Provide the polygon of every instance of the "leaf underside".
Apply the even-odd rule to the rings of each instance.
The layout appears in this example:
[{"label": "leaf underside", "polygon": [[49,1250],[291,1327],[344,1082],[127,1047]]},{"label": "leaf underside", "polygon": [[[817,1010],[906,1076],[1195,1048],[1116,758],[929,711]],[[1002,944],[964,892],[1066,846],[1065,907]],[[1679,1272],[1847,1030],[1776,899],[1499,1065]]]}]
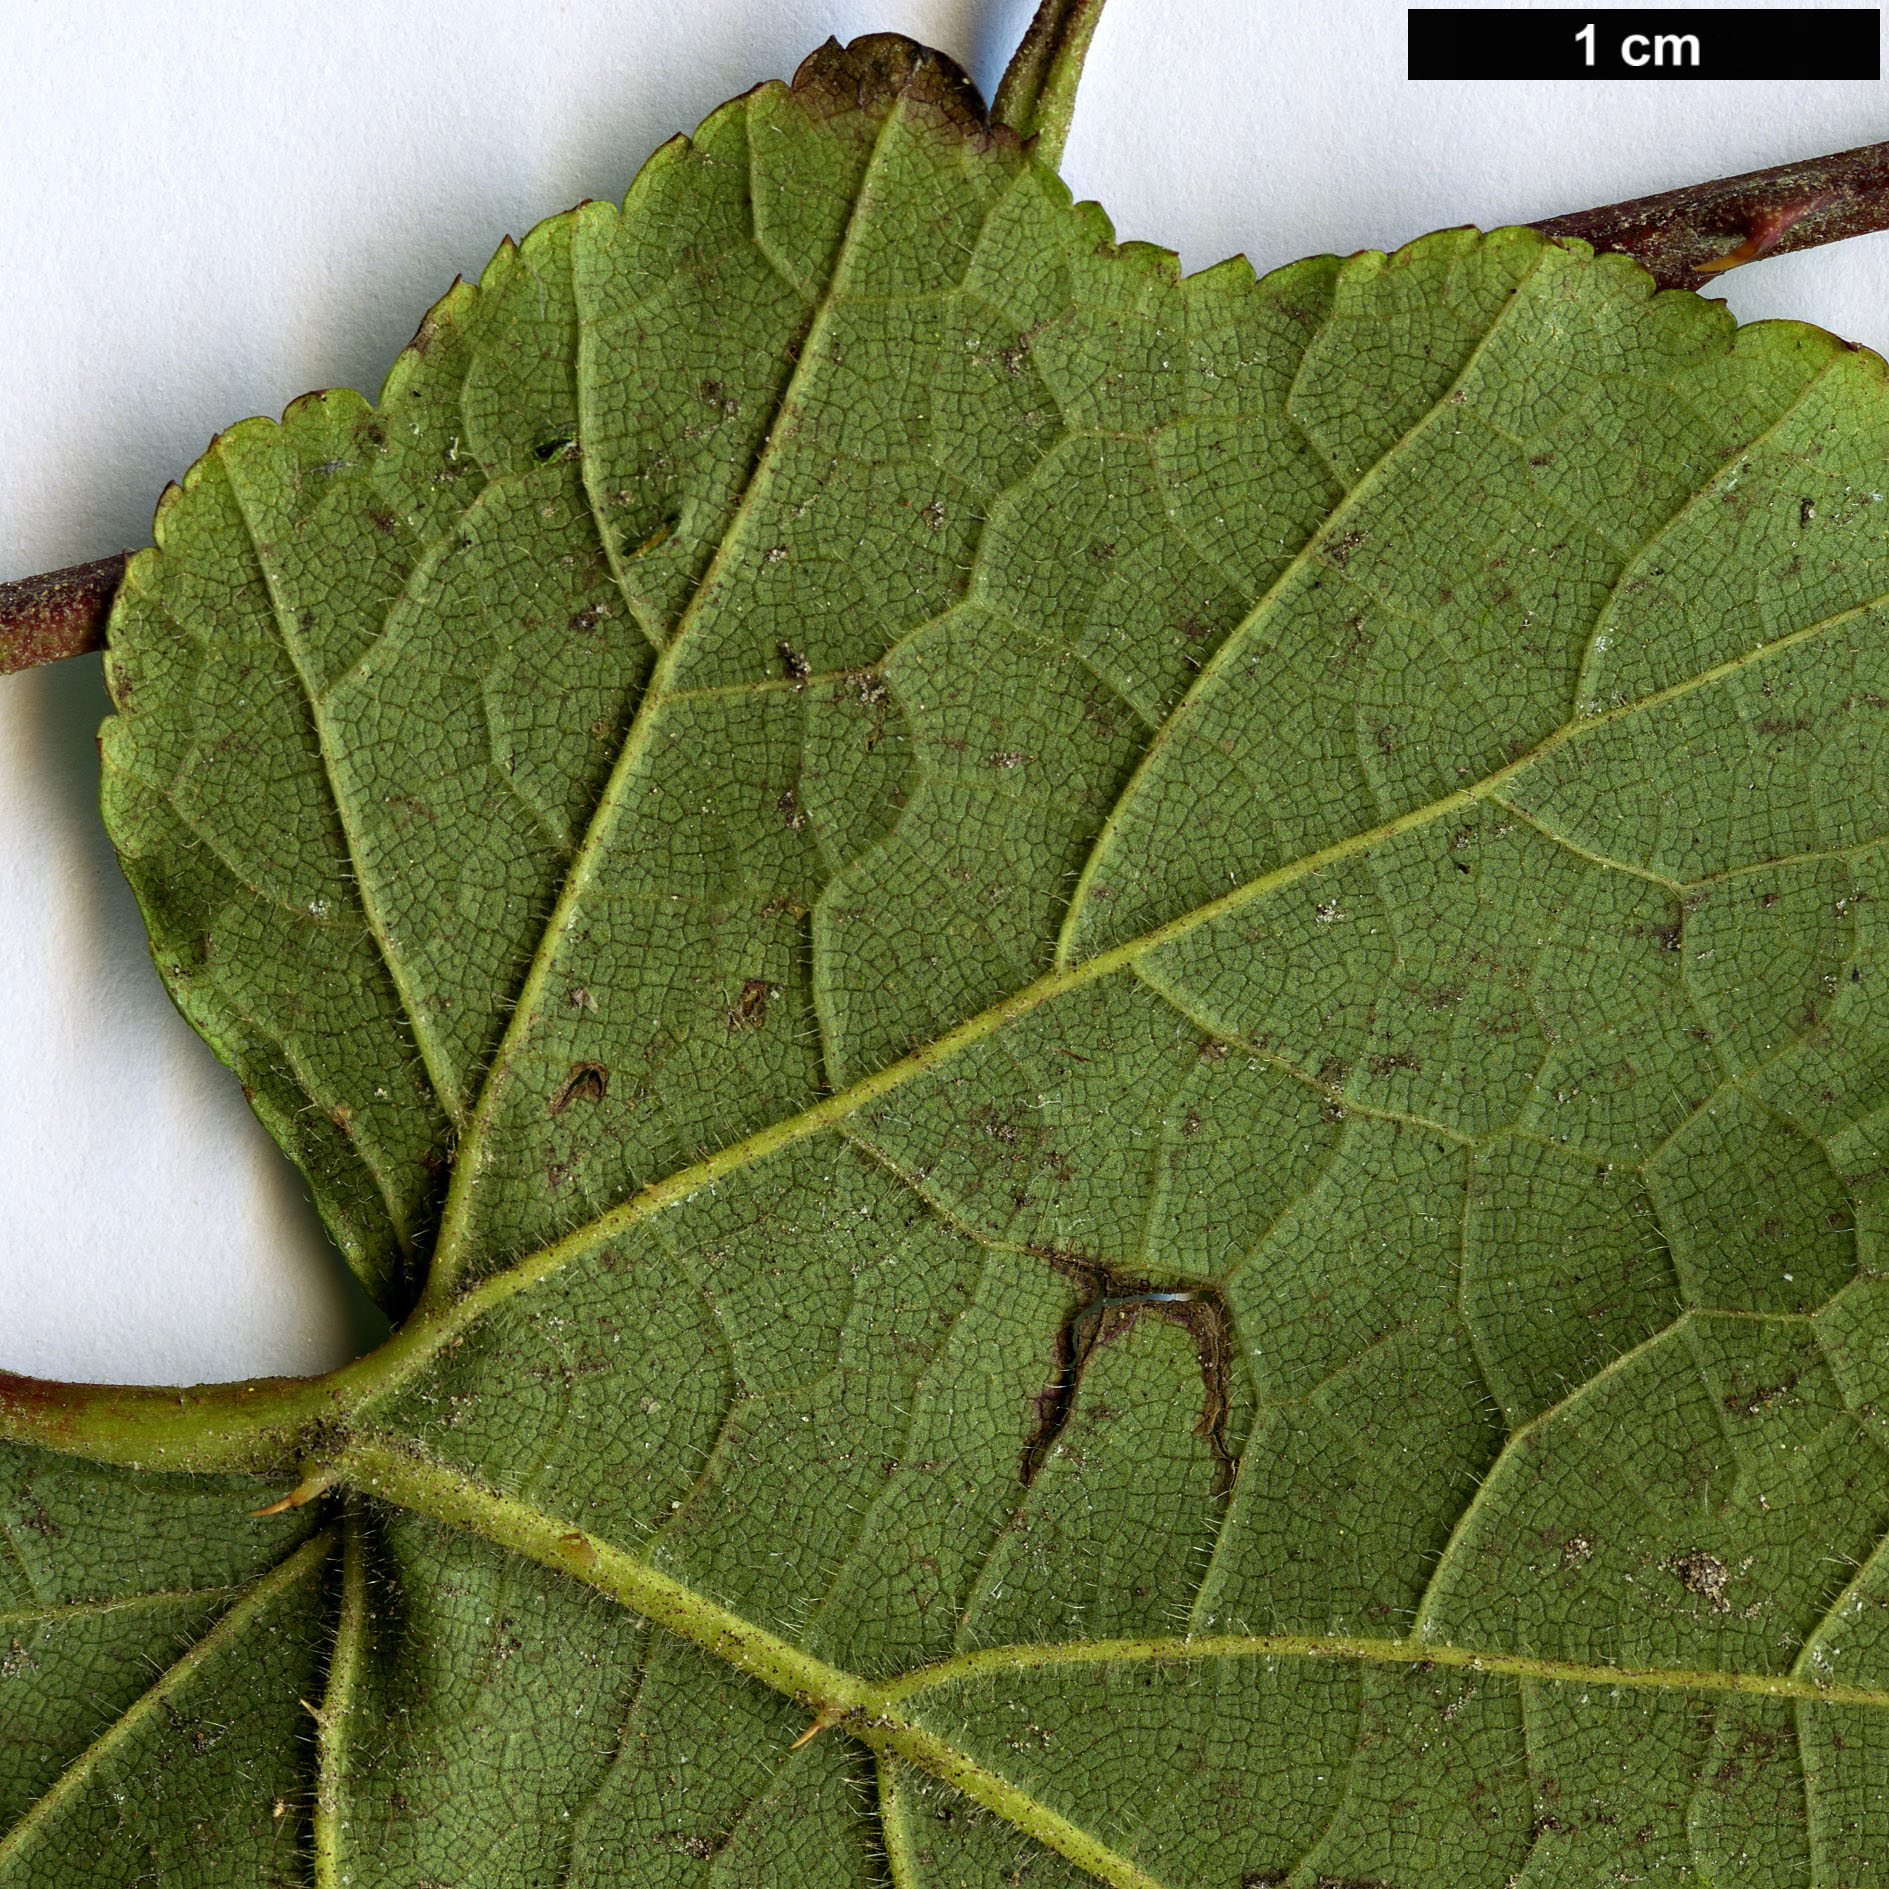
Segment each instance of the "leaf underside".
[{"label": "leaf underside", "polygon": [[104,807],[171,991],[307,1176],[340,1249],[405,1327],[295,1443],[328,1495],[254,1520],[282,1479],[159,1472],[0,1445],[0,1884],[1058,1885],[1889,1884],[1889,1300],[1877,1271],[1889,1154],[1889,960],[1875,915],[1889,825],[1884,368],[1809,327],[1759,324],[1527,231],[1438,233],[1400,252],[1180,277],[1171,255],[1114,240],[932,54],[885,37],[826,51],[656,154],[625,201],[552,219],[433,310],[375,406],[332,392],[224,433],[165,501],[112,618]]}]

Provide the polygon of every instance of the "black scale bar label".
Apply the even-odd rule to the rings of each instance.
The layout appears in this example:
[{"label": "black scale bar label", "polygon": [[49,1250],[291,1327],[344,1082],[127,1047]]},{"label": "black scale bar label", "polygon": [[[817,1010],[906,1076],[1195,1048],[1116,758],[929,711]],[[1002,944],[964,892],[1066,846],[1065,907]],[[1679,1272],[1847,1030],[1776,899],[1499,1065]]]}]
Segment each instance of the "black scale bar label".
[{"label": "black scale bar label", "polygon": [[1638,79],[1643,80],[1875,80],[1880,78],[1880,9],[1661,9],[1508,11],[1428,8],[1408,10],[1408,77],[1412,80]]}]

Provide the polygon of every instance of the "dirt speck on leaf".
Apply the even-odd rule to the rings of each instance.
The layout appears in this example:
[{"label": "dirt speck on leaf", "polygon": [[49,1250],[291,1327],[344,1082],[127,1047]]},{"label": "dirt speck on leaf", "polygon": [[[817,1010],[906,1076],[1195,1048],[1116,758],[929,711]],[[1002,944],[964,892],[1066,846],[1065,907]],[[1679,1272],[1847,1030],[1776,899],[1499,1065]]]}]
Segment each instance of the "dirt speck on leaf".
[{"label": "dirt speck on leaf", "polygon": [[1724,1596],[1733,1572],[1728,1565],[1707,1549],[1696,1548],[1669,1557],[1659,1565],[1691,1593],[1709,1601],[1717,1612],[1729,1611],[1730,1603]]}]

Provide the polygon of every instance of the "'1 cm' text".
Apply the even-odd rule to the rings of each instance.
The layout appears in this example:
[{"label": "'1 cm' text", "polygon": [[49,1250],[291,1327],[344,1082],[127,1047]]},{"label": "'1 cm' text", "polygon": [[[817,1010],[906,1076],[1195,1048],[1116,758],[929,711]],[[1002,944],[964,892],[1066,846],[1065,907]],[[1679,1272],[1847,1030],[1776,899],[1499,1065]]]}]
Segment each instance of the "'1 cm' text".
[{"label": "'1 cm' text", "polygon": [[[1633,33],[1625,36],[1620,43],[1619,56],[1623,64],[1633,68],[1689,65],[1696,68],[1700,65],[1700,41],[1696,34],[1651,34]],[[1591,68],[1596,63],[1596,25],[1591,21],[1573,36],[1584,49],[1584,63]]]}]

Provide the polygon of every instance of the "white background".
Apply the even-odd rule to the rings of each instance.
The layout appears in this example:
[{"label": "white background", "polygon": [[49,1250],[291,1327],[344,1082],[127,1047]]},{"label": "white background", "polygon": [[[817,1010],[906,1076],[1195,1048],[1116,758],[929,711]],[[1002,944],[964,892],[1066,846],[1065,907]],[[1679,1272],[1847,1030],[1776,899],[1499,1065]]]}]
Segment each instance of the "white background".
[{"label": "white background", "polygon": [[[144,543],[155,497],[223,425],[325,384],[373,390],[424,310],[459,272],[477,273],[498,240],[586,196],[620,197],[647,151],[752,83],[785,75],[823,37],[898,28],[953,53],[989,94],[1030,9],[1028,0],[431,0],[371,6],[340,0],[0,0],[0,576],[26,575]],[[249,1116],[235,1084],[168,1007],[95,810],[94,728],[107,709],[95,657],[0,683],[0,1366],[44,1375],[163,1382],[317,1370],[346,1358],[371,1330],[291,1171]],[[1076,191],[1108,206],[1120,234],[1174,245],[1190,269],[1243,249],[1261,269],[1316,251],[1391,246],[1438,225],[1524,221],[1889,136],[1878,83],[1415,85],[1403,80],[1403,8],[1364,0],[1111,0],[1091,58],[1063,171]],[[1722,285],[1740,317],[1800,316],[1889,352],[1889,236],[1740,270]]]}]

